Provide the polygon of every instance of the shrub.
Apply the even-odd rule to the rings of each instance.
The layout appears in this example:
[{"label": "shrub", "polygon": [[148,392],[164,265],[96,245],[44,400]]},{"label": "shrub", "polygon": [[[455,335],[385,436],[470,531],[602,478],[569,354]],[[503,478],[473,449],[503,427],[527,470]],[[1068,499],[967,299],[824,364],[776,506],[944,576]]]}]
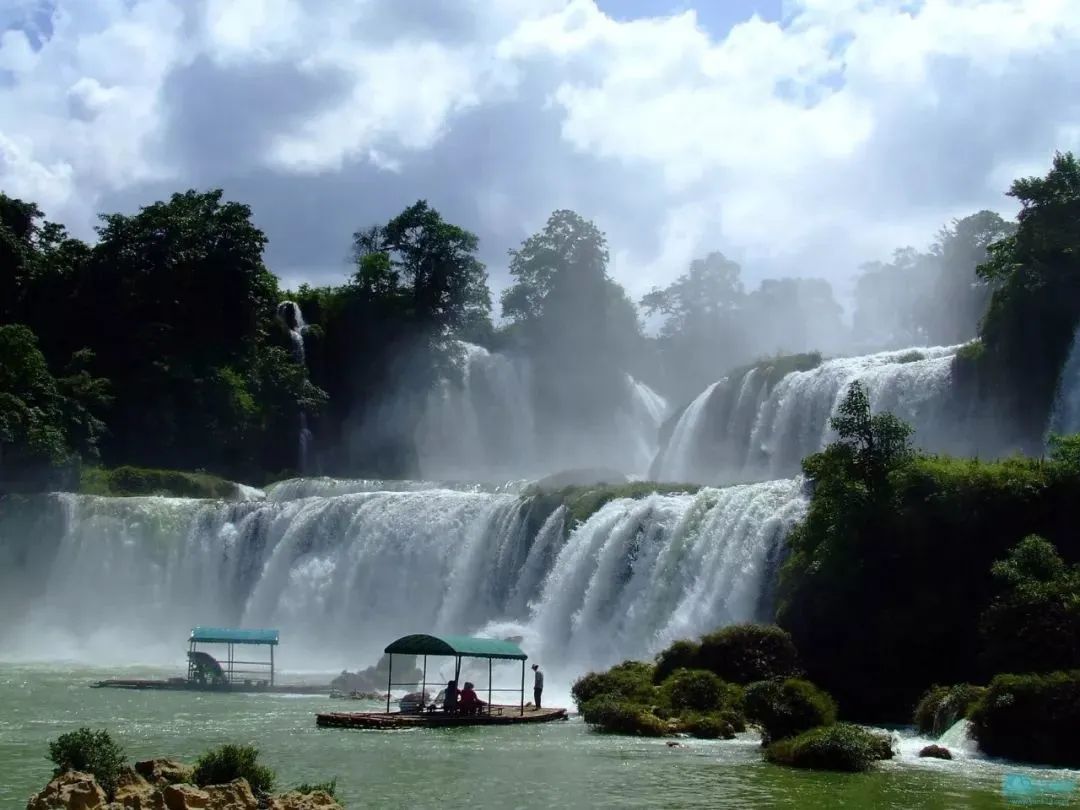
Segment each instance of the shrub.
[{"label": "shrub", "polygon": [[741,710],[743,697],[741,689],[736,685],[726,683],[713,673],[705,670],[680,669],[675,672],[659,687],[657,696],[661,705],[675,713],[687,711],[708,712],[723,709]]},{"label": "shrub", "polygon": [[736,733],[745,731],[745,721],[741,714],[728,710],[705,714],[687,713],[680,718],[678,725],[678,730],[698,738],[707,739],[732,739]]},{"label": "shrub", "polygon": [[336,797],[336,790],[337,780],[335,778],[326,782],[318,783],[302,783],[295,788],[295,792],[307,795],[312,793],[321,791],[332,797]]},{"label": "shrub", "polygon": [[676,670],[684,668],[691,669],[696,667],[700,654],[700,644],[694,641],[686,640],[677,640],[657,655],[653,675],[653,682],[659,684]]},{"label": "shrub", "polygon": [[896,358],[895,362],[901,364],[905,364],[922,361],[926,359],[926,355],[916,350],[911,350],[903,354]]},{"label": "shrub", "polygon": [[868,770],[876,760],[890,759],[893,755],[891,739],[883,734],[869,731],[858,726],[842,723],[812,729],[792,738],[774,742],[765,749],[765,759],[770,762],[791,767],[856,772]]},{"label": "shrub", "polygon": [[605,695],[642,704],[649,705],[655,701],[656,691],[653,685],[653,668],[650,664],[634,661],[626,661],[602,673],[588,673],[573,684],[571,691],[576,704],[580,711],[585,703],[600,696]]},{"label": "shrub", "polygon": [[983,752],[989,755],[1036,763],[1072,767],[1080,767],[1080,737],[1076,734],[1080,725],[1080,671],[1036,675],[1000,675],[994,678],[972,712],[973,734]]},{"label": "shrub", "polygon": [[981,687],[968,684],[961,684],[950,687],[934,686],[924,694],[915,710],[914,723],[919,733],[937,738],[960,719],[968,717],[975,704],[985,691],[985,687]]},{"label": "shrub", "polygon": [[81,470],[80,491],[85,494],[120,497],[127,496],[158,495],[214,499],[236,498],[238,491],[236,483],[202,472],[194,472],[122,466],[112,469],[86,467]]},{"label": "shrub", "polygon": [[242,778],[246,779],[255,792],[268,792],[272,790],[276,776],[272,769],[257,762],[258,750],[252,746],[227,744],[202,754],[196,762],[192,780],[199,786],[223,784]]},{"label": "shrub", "polygon": [[581,709],[584,721],[606,732],[655,737],[668,735],[671,731],[668,724],[653,714],[645,706],[624,700],[620,700],[609,695],[603,695],[582,704]]},{"label": "shrub", "polygon": [[123,749],[114,741],[106,730],[93,731],[85,726],[75,731],[64,734],[49,743],[49,759],[55,764],[54,776],[70,770],[80,771],[92,774],[102,788],[111,799],[114,794],[125,760]]},{"label": "shrub", "polygon": [[767,679],[791,677],[799,673],[797,651],[790,635],[776,625],[740,624],[723,628],[702,637],[697,666],[712,671],[723,680],[740,684],[746,684]]},{"label": "shrub", "polygon": [[748,719],[762,727],[763,744],[790,737],[813,728],[832,724],[836,721],[837,709],[835,701],[825,692],[808,681],[797,679],[762,681],[749,685],[745,692],[745,708]]}]

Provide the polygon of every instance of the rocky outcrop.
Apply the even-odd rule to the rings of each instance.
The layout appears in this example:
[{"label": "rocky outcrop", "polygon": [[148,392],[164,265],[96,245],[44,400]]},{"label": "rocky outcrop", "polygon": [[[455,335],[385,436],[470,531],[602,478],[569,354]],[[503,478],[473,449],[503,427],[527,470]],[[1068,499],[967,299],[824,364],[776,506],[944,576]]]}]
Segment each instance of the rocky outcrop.
[{"label": "rocky outcrop", "polygon": [[931,744],[920,750],[919,757],[928,758],[935,758],[949,760],[953,759],[951,752],[946,748],[935,744]]},{"label": "rocky outcrop", "polygon": [[200,787],[184,782],[172,782],[168,779],[184,776],[190,779],[191,769],[172,760],[152,760],[136,764],[136,770],[128,769],[122,775],[112,802],[91,774],[72,771],[57,776],[38,794],[29,800],[26,810],[261,810],[341,810],[341,805],[323,790],[307,794],[291,791],[275,796],[256,797],[249,784],[243,777],[227,784]]},{"label": "rocky outcrop", "polygon": [[97,783],[91,774],[75,771],[68,771],[56,777],[39,793],[31,798],[27,805],[27,810],[107,810],[107,798],[105,792]]}]

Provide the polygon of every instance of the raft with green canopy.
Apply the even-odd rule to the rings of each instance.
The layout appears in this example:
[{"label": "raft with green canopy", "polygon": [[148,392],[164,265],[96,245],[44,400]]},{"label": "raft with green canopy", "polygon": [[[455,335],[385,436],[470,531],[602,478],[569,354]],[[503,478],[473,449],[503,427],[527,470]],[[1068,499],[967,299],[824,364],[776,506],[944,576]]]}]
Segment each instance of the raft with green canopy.
[{"label": "raft with green canopy", "polygon": [[[411,634],[400,638],[389,644],[384,651],[388,658],[387,690],[385,712],[322,713],[316,716],[318,726],[379,729],[419,726],[496,725],[566,719],[567,713],[565,708],[540,709],[525,705],[525,663],[528,657],[514,641],[454,635]],[[487,690],[488,700],[477,714],[460,714],[437,710],[435,706],[425,706],[429,656],[454,658],[454,681],[460,681],[462,659],[471,658],[487,661],[488,675]],[[515,688],[494,688],[493,683],[493,665],[494,661],[521,661],[520,685]],[[420,685],[420,710],[415,712],[391,712],[391,692],[393,687],[414,687]],[[422,661],[420,681],[394,682],[394,655],[406,655]],[[491,698],[495,692],[518,692],[518,705],[496,705]]]}]

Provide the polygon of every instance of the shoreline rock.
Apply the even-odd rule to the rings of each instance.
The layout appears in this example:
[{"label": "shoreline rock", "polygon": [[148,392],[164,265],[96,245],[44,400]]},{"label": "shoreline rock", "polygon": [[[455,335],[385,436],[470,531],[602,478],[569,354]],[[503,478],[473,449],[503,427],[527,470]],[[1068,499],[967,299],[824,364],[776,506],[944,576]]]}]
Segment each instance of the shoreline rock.
[{"label": "shoreline rock", "polygon": [[256,796],[246,779],[241,778],[225,784],[199,787],[187,781],[169,781],[183,777],[190,779],[191,769],[178,762],[168,759],[155,759],[137,763],[134,769],[127,769],[121,777],[111,802],[92,774],[70,770],[53,778],[44,789],[27,801],[27,810],[343,810],[339,802],[323,790],[305,794],[292,790],[280,794]]}]

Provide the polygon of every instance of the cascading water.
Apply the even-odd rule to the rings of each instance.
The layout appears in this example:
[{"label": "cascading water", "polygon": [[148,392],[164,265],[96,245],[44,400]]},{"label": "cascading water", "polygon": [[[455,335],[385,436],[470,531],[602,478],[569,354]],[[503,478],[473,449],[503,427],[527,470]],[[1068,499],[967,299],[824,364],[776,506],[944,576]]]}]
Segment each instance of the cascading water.
[{"label": "cascading water", "polygon": [[502,480],[510,477],[541,476],[575,467],[610,467],[635,475],[644,474],[657,449],[657,432],[667,412],[667,402],[648,386],[626,374],[624,404],[613,413],[611,436],[562,436],[560,441],[542,442],[538,439],[533,386],[535,382],[530,366],[526,359],[492,352],[474,344],[459,343],[463,356],[461,381],[445,381],[430,393],[423,417],[416,431],[416,442],[422,476],[437,480]]},{"label": "cascading water", "polygon": [[[285,301],[278,305],[278,316],[289,332],[293,347],[293,355],[296,362],[306,369],[306,353],[303,334],[306,327],[302,312],[298,304],[291,301]],[[302,409],[299,414],[298,437],[298,471],[302,474],[308,471],[312,434],[308,426],[307,415]]]},{"label": "cascading water", "polygon": [[712,385],[687,407],[675,426],[668,444],[659,454],[653,468],[656,479],[671,481],[696,481],[717,484],[778,478],[795,474],[803,457],[823,448],[832,436],[828,422],[851,384],[858,380],[867,387],[873,411],[889,411],[915,426],[917,444],[932,450],[942,442],[950,427],[943,417],[956,347],[935,347],[829,360],[811,370],[790,372],[771,385],[765,366],[752,368],[735,378],[726,378]]},{"label": "cascading water", "polygon": [[728,622],[763,617],[762,588],[780,552],[784,535],[806,506],[800,482],[788,480],[717,490],[611,501],[579,525],[569,526],[568,510],[546,498],[521,494],[432,488],[391,490],[374,482],[354,482],[354,491],[306,495],[292,484],[278,485],[265,500],[230,503],[154,497],[117,499],[63,494],[36,497],[32,511],[35,529],[9,510],[0,510],[0,592],[6,620],[0,630],[0,658],[64,657],[174,663],[189,628],[197,623],[281,628],[284,667],[329,670],[372,663],[388,639],[413,631],[480,632],[522,636],[531,655],[540,656],[549,670],[571,675],[630,656],[648,656],[672,638],[697,634]]},{"label": "cascading water", "polygon": [[1054,433],[1063,435],[1080,433],[1080,328],[1077,328],[1066,363],[1061,372],[1058,384],[1058,388],[1048,427],[1048,433]]}]

